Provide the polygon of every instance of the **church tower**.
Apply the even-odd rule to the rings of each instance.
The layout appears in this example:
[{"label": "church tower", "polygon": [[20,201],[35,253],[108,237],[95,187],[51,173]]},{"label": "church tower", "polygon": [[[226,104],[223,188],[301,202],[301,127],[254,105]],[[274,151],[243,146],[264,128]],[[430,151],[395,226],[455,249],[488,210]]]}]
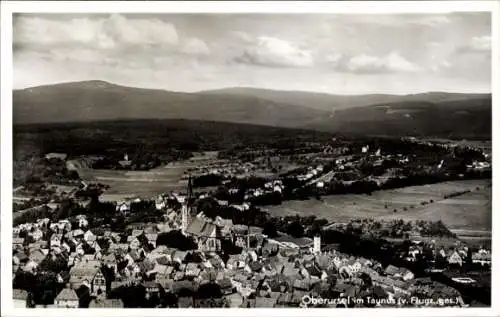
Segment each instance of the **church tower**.
[{"label": "church tower", "polygon": [[189,175],[187,192],[187,196],[184,201],[182,205],[181,212],[182,220],[181,218],[182,226],[182,232],[184,235],[189,225],[191,206],[190,207],[192,196],[192,186],[191,175]]}]

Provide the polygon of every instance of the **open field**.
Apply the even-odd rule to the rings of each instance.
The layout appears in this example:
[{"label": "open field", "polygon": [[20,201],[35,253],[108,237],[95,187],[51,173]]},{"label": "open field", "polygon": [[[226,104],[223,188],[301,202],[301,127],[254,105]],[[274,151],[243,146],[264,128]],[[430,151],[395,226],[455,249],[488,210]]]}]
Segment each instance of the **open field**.
[{"label": "open field", "polygon": [[[355,218],[373,218],[383,220],[399,219],[410,220],[441,220],[453,231],[457,230],[458,236],[477,237],[487,237],[491,235],[491,180],[467,180],[441,183],[374,192],[371,196],[367,195],[337,195],[323,197],[323,201],[314,200],[300,201],[288,201],[279,206],[268,207],[270,214],[279,216],[299,214],[304,215],[314,215],[319,218],[324,218],[329,221],[346,222]],[[443,199],[444,195],[471,189],[471,192],[451,199]],[[427,205],[420,205],[425,201]]]},{"label": "open field", "polygon": [[125,197],[152,197],[162,193],[174,190],[182,190],[186,188],[186,181],[181,180],[182,176],[191,166],[188,164],[171,164],[160,167],[147,171],[131,171],[109,170],[85,170],[87,176],[100,183],[111,186],[102,197],[105,200],[119,200]]}]

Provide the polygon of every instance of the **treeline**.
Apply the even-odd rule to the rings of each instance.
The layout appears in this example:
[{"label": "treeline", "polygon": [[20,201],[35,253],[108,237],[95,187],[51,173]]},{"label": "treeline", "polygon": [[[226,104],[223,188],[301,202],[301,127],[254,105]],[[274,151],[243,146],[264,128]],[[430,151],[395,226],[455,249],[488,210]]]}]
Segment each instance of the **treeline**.
[{"label": "treeline", "polygon": [[79,177],[75,171],[67,170],[65,161],[58,159],[47,159],[40,157],[26,157],[21,160],[14,161],[13,170],[13,177],[14,187],[24,185],[46,183],[65,185],[74,185],[78,183]]}]

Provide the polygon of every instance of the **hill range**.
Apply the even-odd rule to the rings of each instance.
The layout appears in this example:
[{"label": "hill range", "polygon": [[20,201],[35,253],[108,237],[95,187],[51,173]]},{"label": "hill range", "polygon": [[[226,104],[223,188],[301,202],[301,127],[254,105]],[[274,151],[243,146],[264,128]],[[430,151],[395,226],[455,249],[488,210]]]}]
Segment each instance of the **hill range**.
[{"label": "hill range", "polygon": [[102,81],[84,81],[42,86],[13,91],[13,124],[84,122],[113,120],[156,119],[176,119],[199,120],[252,124],[289,128],[309,129],[326,132],[386,135],[401,136],[405,135],[456,138],[482,138],[491,139],[492,102],[490,94],[467,94],[436,92],[406,95],[371,94],[367,95],[335,95],[296,91],[279,91],[250,88],[232,88],[192,93],[186,93],[121,86]]}]

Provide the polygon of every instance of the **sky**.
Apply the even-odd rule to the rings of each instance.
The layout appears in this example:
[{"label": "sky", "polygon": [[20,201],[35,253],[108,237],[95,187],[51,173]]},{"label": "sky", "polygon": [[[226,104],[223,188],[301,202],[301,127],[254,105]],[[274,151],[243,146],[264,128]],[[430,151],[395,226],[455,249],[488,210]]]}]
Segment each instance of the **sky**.
[{"label": "sky", "polygon": [[13,65],[14,89],[72,81],[101,80],[128,86],[190,92],[231,87],[251,87],[282,90],[297,90],[339,94],[393,93],[402,94],[432,91],[467,92],[491,92],[491,13],[468,12],[443,14],[187,14],[16,14],[13,19]]}]

